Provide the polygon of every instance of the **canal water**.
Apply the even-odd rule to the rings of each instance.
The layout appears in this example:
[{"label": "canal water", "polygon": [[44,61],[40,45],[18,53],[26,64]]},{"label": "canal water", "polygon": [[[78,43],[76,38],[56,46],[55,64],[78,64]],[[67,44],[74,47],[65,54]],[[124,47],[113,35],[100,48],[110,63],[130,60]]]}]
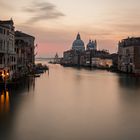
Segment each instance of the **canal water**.
[{"label": "canal water", "polygon": [[82,69],[63,67],[59,65],[49,65],[50,71],[45,73],[38,78],[26,80],[19,86],[5,92],[1,91],[0,100],[0,140],[139,140],[140,138],[140,79],[132,77],[126,75],[122,75],[105,71],[99,70]]}]

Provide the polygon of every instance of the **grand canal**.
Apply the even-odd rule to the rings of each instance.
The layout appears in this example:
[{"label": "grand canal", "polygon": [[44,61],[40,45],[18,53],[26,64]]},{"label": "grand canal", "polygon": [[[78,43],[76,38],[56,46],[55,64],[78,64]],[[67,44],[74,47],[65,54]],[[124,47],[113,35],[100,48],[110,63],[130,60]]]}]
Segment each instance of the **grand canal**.
[{"label": "grand canal", "polygon": [[139,131],[140,129],[140,78],[136,78],[125,75],[122,75],[105,71],[84,69],[67,68],[57,65],[49,65],[50,71],[45,73],[39,78],[33,79],[31,78],[16,88],[8,91],[5,94],[2,90],[0,97],[0,140],[140,140],[140,135]]}]

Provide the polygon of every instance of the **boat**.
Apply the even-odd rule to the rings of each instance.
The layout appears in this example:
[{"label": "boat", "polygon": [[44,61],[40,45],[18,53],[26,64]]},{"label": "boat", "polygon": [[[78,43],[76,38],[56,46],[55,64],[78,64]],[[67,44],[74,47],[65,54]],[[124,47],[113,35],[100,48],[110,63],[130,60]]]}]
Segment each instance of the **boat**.
[{"label": "boat", "polygon": [[39,75],[41,74],[35,74],[34,77],[36,77],[36,78],[41,76]]},{"label": "boat", "polygon": [[41,74],[47,71],[48,69],[49,71],[49,67],[46,65],[42,65],[42,63],[38,63],[40,64],[36,64],[35,69],[35,74]]}]

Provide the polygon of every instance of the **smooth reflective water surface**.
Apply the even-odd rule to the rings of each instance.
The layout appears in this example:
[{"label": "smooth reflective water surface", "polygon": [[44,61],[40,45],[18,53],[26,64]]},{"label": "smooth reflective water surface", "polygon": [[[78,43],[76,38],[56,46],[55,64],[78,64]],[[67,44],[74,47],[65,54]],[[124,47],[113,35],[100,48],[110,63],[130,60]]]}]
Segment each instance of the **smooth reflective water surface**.
[{"label": "smooth reflective water surface", "polygon": [[50,65],[50,71],[45,73],[39,78],[26,80],[25,82],[18,87],[6,92],[1,91],[0,98],[0,140],[139,140],[140,138],[140,78],[136,78],[125,75],[120,75],[115,73],[111,73],[106,71],[85,69],[67,68],[57,65]]}]

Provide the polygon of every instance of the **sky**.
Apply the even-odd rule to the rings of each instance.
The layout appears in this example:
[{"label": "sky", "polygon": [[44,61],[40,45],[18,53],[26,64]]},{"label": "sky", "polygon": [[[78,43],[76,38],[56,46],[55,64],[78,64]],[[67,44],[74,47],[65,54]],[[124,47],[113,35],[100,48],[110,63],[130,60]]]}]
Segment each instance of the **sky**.
[{"label": "sky", "polygon": [[140,36],[140,0],[11,0],[0,0],[0,20],[6,20],[12,18],[14,22],[17,31],[18,30],[30,34],[36,37],[36,41],[35,43],[39,45],[36,49],[37,55],[39,57],[50,57],[54,56],[56,52],[62,57],[63,52],[71,48],[72,47],[72,43],[75,39],[78,32],[81,34],[81,38],[85,43],[85,47],[90,39],[97,40],[98,45],[98,49],[107,49],[112,53],[117,52],[117,45],[119,40],[129,37],[136,36]]}]

